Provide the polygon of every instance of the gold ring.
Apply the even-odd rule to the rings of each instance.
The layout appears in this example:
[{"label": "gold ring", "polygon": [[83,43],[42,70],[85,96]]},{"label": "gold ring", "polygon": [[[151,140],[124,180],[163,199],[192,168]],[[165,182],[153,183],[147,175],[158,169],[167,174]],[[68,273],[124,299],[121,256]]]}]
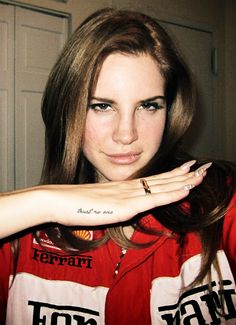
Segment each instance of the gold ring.
[{"label": "gold ring", "polygon": [[146,180],[144,179],[140,179],[140,181],[142,185],[146,195],[152,194],[151,193],[151,191],[149,186]]}]

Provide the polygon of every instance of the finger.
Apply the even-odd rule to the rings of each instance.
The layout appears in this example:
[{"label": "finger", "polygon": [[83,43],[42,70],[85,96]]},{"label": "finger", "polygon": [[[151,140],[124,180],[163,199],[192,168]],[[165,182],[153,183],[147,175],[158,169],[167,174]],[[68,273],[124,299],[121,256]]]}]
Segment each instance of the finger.
[{"label": "finger", "polygon": [[[176,180],[180,179],[179,180],[184,179],[184,177],[192,177],[193,175],[197,176],[201,176],[212,164],[212,162],[211,162],[204,164],[198,168],[195,172],[188,172],[186,175],[186,167],[184,168],[185,172],[183,172],[183,167],[185,164],[169,172],[160,174],[159,175],[151,176],[146,178],[150,184],[152,184],[157,181],[166,182],[167,182],[171,179]],[[189,161],[191,162],[186,163],[186,166],[191,166],[192,163],[193,165],[193,161]]]},{"label": "finger", "polygon": [[190,173],[183,175],[174,176],[166,178],[153,178],[151,179],[147,178],[149,177],[145,178],[148,182],[149,185],[152,186],[164,184],[167,184],[171,182],[178,182],[185,181],[193,177],[194,176],[194,172],[190,172]]},{"label": "finger", "polygon": [[151,180],[153,178],[159,179],[168,178],[176,176],[183,175],[189,172],[191,166],[193,166],[196,162],[196,160],[191,160],[178,167],[177,167],[170,171],[159,174],[153,176],[147,177],[147,178]]},{"label": "finger", "polygon": [[141,187],[140,194],[136,196],[138,196],[143,197],[153,195],[155,194],[168,193],[175,191],[190,190],[197,186],[200,182],[198,181],[197,183],[191,182],[176,182],[169,184],[167,184],[149,187],[149,190],[144,191],[146,190],[142,188]]},{"label": "finger", "polygon": [[107,188],[107,194],[110,198],[113,193],[115,197],[119,194],[120,199],[124,199],[139,196],[145,196],[149,191],[153,194],[156,193],[167,192],[171,191],[180,190],[185,187],[191,189],[201,183],[206,174],[206,171],[201,170],[200,174],[198,171],[198,176],[193,172],[183,176],[173,177],[173,178],[149,181],[148,178],[143,179],[135,180],[135,183],[126,182],[122,182],[114,186],[111,192],[111,188]]},{"label": "finger", "polygon": [[[180,190],[187,188],[191,189],[200,184],[200,179],[198,179],[196,180],[191,178],[189,181],[181,181],[183,182],[178,181],[165,184],[160,184],[153,186],[151,186],[149,187],[150,193],[151,194],[163,193],[168,192]],[[144,192],[146,195],[145,191]]]},{"label": "finger", "polygon": [[207,172],[205,167],[199,169],[195,172],[190,173],[184,177],[177,177],[168,181],[168,179],[161,183],[160,182],[150,185],[151,192],[153,189],[155,193],[157,188],[158,190],[159,191],[165,191],[171,189],[171,190],[180,189],[184,187],[185,186],[189,186],[192,188],[200,184],[204,178],[206,176]]},{"label": "finger", "polygon": [[129,203],[135,213],[134,215],[154,208],[170,204],[178,201],[183,199],[189,194],[190,190],[186,189],[180,189],[182,190],[178,190],[153,194],[135,198],[129,199]]}]

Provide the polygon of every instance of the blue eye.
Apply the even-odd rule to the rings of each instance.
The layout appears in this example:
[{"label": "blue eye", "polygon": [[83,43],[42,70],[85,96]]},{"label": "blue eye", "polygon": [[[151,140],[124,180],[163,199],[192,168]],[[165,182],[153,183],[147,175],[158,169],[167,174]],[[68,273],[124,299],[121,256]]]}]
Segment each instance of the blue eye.
[{"label": "blue eye", "polygon": [[164,104],[161,104],[157,102],[144,102],[140,105],[139,109],[143,109],[149,111],[155,111],[166,107],[165,106]]},{"label": "blue eye", "polygon": [[107,111],[111,109],[111,105],[106,103],[93,103],[95,104],[91,104],[90,103],[89,108],[94,110],[96,111],[103,112]]}]

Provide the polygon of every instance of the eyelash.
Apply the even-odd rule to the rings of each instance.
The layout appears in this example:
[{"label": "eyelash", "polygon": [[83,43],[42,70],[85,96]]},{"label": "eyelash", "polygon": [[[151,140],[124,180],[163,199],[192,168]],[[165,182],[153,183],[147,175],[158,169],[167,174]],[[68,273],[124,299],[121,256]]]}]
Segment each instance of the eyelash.
[{"label": "eyelash", "polygon": [[154,111],[164,108],[164,105],[157,102],[144,102],[146,103],[142,103],[140,106],[141,110],[143,108],[148,111]]},{"label": "eyelash", "polygon": [[89,107],[90,108],[96,111],[101,112],[106,112],[108,107],[109,108],[111,109],[111,105],[106,103],[96,103],[94,104],[90,104]]},{"label": "eyelash", "polygon": [[[164,105],[157,102],[144,102],[136,109],[140,110],[143,109],[150,112],[155,111],[161,109],[165,107]],[[111,104],[103,103],[97,103],[93,104],[90,104],[89,107],[95,111],[100,112],[105,112],[111,110],[112,108]]]}]

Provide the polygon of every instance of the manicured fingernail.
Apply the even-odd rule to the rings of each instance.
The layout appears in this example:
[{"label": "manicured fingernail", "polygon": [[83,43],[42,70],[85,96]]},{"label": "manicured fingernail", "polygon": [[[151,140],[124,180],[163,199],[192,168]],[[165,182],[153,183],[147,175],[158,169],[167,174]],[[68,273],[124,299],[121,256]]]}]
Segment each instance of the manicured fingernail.
[{"label": "manicured fingernail", "polygon": [[210,163],[207,163],[201,166],[196,170],[194,174],[195,176],[199,176],[203,175],[206,170],[212,165],[211,161]]},{"label": "manicured fingernail", "polygon": [[189,161],[183,164],[181,167],[182,170],[186,170],[190,168],[190,167],[196,163],[196,160],[193,160]]},{"label": "manicured fingernail", "polygon": [[184,186],[183,189],[185,191],[186,191],[190,190],[195,187],[195,185],[193,184],[188,184]]}]

